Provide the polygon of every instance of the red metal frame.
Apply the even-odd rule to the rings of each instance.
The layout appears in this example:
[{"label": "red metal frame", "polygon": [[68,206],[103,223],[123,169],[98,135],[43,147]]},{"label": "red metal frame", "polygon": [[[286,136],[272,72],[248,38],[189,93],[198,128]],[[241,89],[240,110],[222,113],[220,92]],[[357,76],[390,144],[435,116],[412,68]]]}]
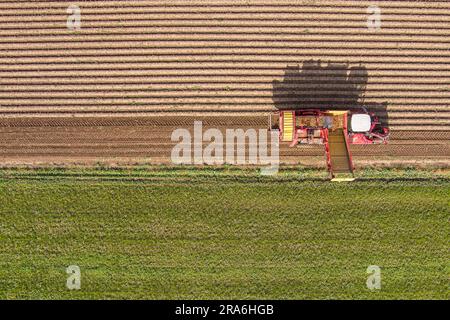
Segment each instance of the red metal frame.
[{"label": "red metal frame", "polygon": [[279,116],[279,140],[281,143],[283,135],[284,116],[284,112],[282,111],[280,111]]},{"label": "red metal frame", "polygon": [[[348,144],[387,144],[389,139],[389,129],[384,127],[381,131],[377,132],[375,131],[376,127],[382,125],[376,115],[372,113],[364,113],[370,115],[372,120],[371,128],[368,132],[364,133],[357,133],[349,132],[348,127],[348,114],[358,114],[347,111],[348,113],[345,117],[345,128]],[[318,118],[325,115],[331,111],[324,111],[316,109],[305,109],[301,110],[279,110],[280,124],[280,140],[283,134],[283,112],[295,112],[295,117],[302,116],[314,116]],[[298,134],[297,130],[301,128],[296,128],[296,120],[294,117],[294,140],[298,140]]]},{"label": "red metal frame", "polygon": [[388,127],[382,127],[382,132],[376,132],[375,130],[377,126],[381,126],[381,122],[380,122],[378,117],[373,113],[363,112],[371,116],[372,121],[370,130],[366,133],[350,133],[349,136],[351,144],[387,144],[389,139],[390,133]]},{"label": "red metal frame", "polygon": [[[376,130],[377,126],[381,126],[379,119],[373,113],[369,113],[364,110],[364,114],[369,114],[372,121],[370,129],[368,132],[358,133],[354,133],[349,130],[348,124],[349,114],[356,114],[349,111],[342,111],[344,116],[343,130],[344,134],[345,145],[347,149],[348,156],[351,173],[355,170],[353,163],[353,159],[350,148],[350,144],[387,144],[389,137],[389,129],[384,127],[379,128],[377,132]],[[316,109],[304,109],[300,110],[279,110],[280,134],[280,139],[282,141],[284,124],[284,112],[294,112],[294,126],[293,139],[290,146],[293,147],[300,143],[299,135],[299,130],[308,130],[308,128],[297,128],[296,116],[315,116],[317,120],[321,117],[332,113],[332,111],[324,111]],[[334,177],[332,170],[332,166],[329,142],[329,132],[328,128],[319,126],[319,122],[317,121],[317,128],[314,130],[320,130],[321,143],[325,145],[325,150],[327,166],[331,176]],[[309,136],[307,140],[309,144],[310,142]],[[316,142],[313,139],[312,143]]]},{"label": "red metal frame", "polygon": [[327,168],[330,173],[331,176],[333,176],[332,167],[330,150],[329,143],[329,132],[327,128],[322,131],[323,133],[325,149],[326,159],[327,164]]},{"label": "red metal frame", "polygon": [[354,170],[353,160],[349,144],[348,129],[348,113],[345,113],[344,116],[344,123],[343,127],[344,131],[344,138],[348,154],[349,158],[349,167],[351,168],[352,174]]}]

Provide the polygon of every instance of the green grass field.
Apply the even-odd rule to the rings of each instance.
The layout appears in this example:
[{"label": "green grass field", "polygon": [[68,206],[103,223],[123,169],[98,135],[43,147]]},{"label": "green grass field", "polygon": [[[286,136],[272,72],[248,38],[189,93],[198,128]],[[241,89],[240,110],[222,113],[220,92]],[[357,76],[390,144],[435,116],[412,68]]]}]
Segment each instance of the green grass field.
[{"label": "green grass field", "polygon": [[[309,171],[293,173],[282,172],[278,178],[262,177],[253,171],[225,170],[184,170],[172,171],[168,169],[143,170],[0,170],[0,299],[51,299],[115,298],[124,299],[347,299],[449,299],[449,254],[450,180],[447,174],[437,175],[412,171],[376,171],[362,173],[362,181],[338,184],[324,181],[321,173]],[[378,291],[369,291],[366,286],[368,265],[379,265],[382,272],[382,288]],[[77,264],[81,269],[81,290],[69,291],[66,287],[66,267]]]}]

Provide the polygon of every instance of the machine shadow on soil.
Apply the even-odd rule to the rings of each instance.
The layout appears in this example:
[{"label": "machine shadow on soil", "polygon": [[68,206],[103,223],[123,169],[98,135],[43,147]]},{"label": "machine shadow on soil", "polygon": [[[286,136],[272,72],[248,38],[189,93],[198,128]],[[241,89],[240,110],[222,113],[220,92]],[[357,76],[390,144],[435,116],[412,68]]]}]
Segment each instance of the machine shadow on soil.
[{"label": "machine shadow on soil", "polygon": [[278,111],[274,117],[269,116],[269,129],[278,133],[281,142],[287,142],[291,148],[301,145],[324,145],[328,170],[332,181],[351,181],[355,180],[353,163],[350,145],[355,144],[387,144],[389,139],[389,131],[387,117],[387,103],[378,103],[364,104],[365,94],[368,81],[368,69],[362,65],[350,66],[346,63],[329,63],[323,66],[320,60],[308,60],[303,62],[302,69],[297,65],[288,65],[285,70],[284,79],[280,81],[273,81],[273,95],[274,103]]},{"label": "machine shadow on soil", "polygon": [[365,102],[365,94],[368,81],[368,70],[363,64],[352,66],[346,63],[332,63],[324,64],[319,60],[307,60],[303,62],[301,69],[299,64],[287,65],[284,72],[284,76],[283,81],[273,80],[273,98],[275,107],[280,110],[293,109],[345,110],[357,111],[364,108],[369,112],[375,113],[379,117],[384,127],[389,127],[387,108],[387,102],[379,103]]}]

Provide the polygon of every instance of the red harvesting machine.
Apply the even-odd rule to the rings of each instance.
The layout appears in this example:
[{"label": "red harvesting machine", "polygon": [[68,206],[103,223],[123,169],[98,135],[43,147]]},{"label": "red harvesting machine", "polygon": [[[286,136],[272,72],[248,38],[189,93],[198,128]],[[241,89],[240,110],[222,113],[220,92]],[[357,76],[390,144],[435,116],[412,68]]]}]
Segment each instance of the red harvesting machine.
[{"label": "red harvesting machine", "polygon": [[324,145],[328,170],[332,181],[350,181],[354,180],[354,168],[351,154],[349,144],[387,144],[389,137],[389,129],[383,126],[376,115],[368,112],[364,109],[358,112],[350,111],[342,111],[334,110],[324,111],[312,109],[304,109],[302,110],[281,110],[277,112],[276,117],[270,116],[270,129],[279,131],[280,142],[289,142],[291,147],[304,144],[315,144]]}]

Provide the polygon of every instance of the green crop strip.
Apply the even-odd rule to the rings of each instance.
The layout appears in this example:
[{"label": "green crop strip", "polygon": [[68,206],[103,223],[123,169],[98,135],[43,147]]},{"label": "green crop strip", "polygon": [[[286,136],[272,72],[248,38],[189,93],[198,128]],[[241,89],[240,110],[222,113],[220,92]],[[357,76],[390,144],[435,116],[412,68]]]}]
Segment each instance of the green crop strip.
[{"label": "green crop strip", "polygon": [[[392,299],[448,299],[450,183],[445,172],[391,171],[363,172],[365,179],[351,183],[330,183],[317,171],[282,171],[279,177],[259,177],[256,170],[241,171],[231,168],[222,170],[185,168],[181,170],[158,168],[99,170],[71,168],[47,170],[8,169],[0,171],[0,298],[70,298],[103,298],[218,299],[241,298],[272,299],[323,298]],[[372,292],[366,288],[366,267],[377,264],[382,269],[382,290]],[[66,287],[66,267],[77,264],[82,271],[81,290],[69,291]]]}]

